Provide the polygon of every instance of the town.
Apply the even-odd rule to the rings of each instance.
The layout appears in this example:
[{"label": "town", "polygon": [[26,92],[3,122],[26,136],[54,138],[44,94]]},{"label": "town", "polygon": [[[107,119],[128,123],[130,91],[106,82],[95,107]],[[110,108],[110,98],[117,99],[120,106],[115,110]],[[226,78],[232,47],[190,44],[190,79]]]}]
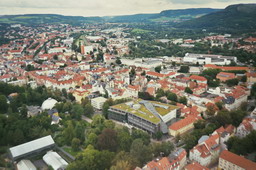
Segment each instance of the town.
[{"label": "town", "polygon": [[203,36],[196,38],[186,38],[182,37],[174,38],[170,35],[155,37],[148,40],[150,33],[140,28],[134,28],[126,24],[85,24],[81,26],[74,26],[67,24],[52,25],[48,24],[32,27],[19,24],[13,24],[4,31],[4,38],[10,40],[0,45],[0,112],[1,156],[0,167],[23,170],[28,169],[133,169],[139,170],[162,169],[184,170],[201,169],[240,169],[253,170],[256,166],[255,160],[256,148],[255,140],[256,136],[256,111],[255,107],[256,87],[256,59],[242,58],[239,53],[230,55],[230,51],[241,51],[247,54],[255,53],[256,45],[256,39],[251,36],[234,36],[230,34],[209,33],[202,29]]}]

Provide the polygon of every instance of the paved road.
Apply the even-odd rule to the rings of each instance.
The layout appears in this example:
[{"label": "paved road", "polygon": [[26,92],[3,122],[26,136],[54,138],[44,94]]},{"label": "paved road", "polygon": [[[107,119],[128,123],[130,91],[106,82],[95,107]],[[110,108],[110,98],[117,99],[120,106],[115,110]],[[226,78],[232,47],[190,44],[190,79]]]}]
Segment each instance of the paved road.
[{"label": "paved road", "polygon": [[82,114],[82,119],[90,123],[92,122],[92,119],[89,118],[83,115]]}]

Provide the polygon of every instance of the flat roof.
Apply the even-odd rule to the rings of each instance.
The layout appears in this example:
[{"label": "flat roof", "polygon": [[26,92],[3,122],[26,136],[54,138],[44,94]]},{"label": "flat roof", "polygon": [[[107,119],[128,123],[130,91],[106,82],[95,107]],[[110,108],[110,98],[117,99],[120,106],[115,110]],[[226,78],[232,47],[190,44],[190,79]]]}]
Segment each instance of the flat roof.
[{"label": "flat roof", "polygon": [[[144,104],[140,104],[139,102],[143,100],[141,99],[135,99],[135,100],[124,103],[111,106],[112,108],[128,112],[144,119],[156,124],[160,122],[161,122],[160,118],[154,115],[151,111],[146,108]],[[166,104],[154,101],[146,101],[152,103],[155,109],[160,116],[164,116],[173,110],[178,108],[177,106]],[[135,105],[139,106],[138,110],[133,107]],[[161,105],[162,105],[162,107],[158,107]],[[130,105],[134,105],[132,106]]]},{"label": "flat roof", "polygon": [[21,156],[30,152],[32,152],[39,149],[44,148],[48,146],[54,145],[55,143],[51,135],[49,135],[26,143],[10,148],[10,152],[13,158]]}]

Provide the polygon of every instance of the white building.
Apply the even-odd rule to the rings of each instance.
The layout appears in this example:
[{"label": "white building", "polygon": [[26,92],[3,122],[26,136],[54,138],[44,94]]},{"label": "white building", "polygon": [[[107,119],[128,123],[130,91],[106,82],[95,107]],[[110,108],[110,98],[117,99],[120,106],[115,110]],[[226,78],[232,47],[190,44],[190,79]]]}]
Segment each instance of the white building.
[{"label": "white building", "polygon": [[197,64],[197,63],[201,65],[208,64],[225,65],[227,65],[231,63],[231,61],[237,62],[237,57],[231,56],[214,55],[206,54],[194,54],[186,53],[183,59],[184,62],[190,63]]},{"label": "white building", "polygon": [[255,118],[247,117],[249,118],[244,118],[242,122],[237,128],[236,134],[235,135],[242,138],[246,137],[252,130],[256,130],[256,120]]},{"label": "white building", "polygon": [[36,170],[36,168],[33,163],[29,160],[22,160],[18,162],[17,165],[17,169],[20,170]]},{"label": "white building", "polygon": [[102,109],[103,105],[106,101],[107,99],[103,97],[96,97],[98,98],[93,98],[91,101],[92,106],[97,109],[100,110]]},{"label": "white building", "polygon": [[43,156],[43,160],[47,163],[46,164],[51,166],[54,170],[65,169],[68,165],[68,163],[57,153],[52,151],[48,151],[50,152],[47,152],[47,154]]},{"label": "white building", "polygon": [[57,102],[57,100],[50,98],[49,98],[43,102],[41,107],[43,111],[44,110],[50,110],[54,107]]}]

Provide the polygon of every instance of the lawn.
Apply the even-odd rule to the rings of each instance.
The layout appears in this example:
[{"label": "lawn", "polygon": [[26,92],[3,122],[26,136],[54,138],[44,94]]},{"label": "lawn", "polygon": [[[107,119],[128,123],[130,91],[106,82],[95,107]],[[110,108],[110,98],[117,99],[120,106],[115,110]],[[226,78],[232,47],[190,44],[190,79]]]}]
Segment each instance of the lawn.
[{"label": "lawn", "polygon": [[64,150],[68,153],[75,157],[80,151],[77,152],[73,151],[71,147],[69,147],[65,146],[64,148],[63,146],[63,150]]}]

